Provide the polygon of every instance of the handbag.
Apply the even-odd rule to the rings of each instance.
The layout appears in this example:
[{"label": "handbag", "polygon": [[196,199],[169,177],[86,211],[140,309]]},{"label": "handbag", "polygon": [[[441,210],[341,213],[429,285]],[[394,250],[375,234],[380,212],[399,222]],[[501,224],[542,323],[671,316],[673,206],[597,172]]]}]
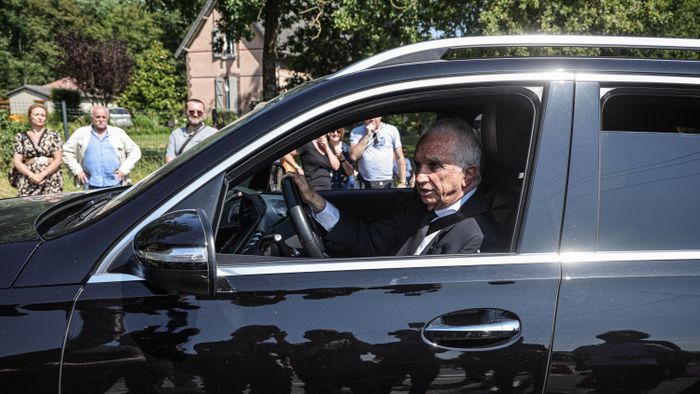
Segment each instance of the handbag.
[{"label": "handbag", "polygon": [[8,172],[8,178],[9,182],[12,187],[17,188],[19,184],[20,175],[21,175],[19,171],[13,166]]},{"label": "handbag", "polygon": [[[8,180],[10,184],[13,188],[18,188],[21,174],[14,165],[13,163],[11,168],[8,172]],[[25,138],[29,138],[27,134],[28,133],[22,133],[22,138],[27,137]],[[31,143],[31,139],[29,139],[30,141]],[[32,144],[33,146],[33,141]]]}]

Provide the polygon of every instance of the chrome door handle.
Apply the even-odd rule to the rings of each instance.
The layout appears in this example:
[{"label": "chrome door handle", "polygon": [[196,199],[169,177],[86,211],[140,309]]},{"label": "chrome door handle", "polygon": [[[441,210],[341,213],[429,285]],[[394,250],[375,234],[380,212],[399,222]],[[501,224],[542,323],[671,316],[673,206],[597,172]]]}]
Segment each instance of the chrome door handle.
[{"label": "chrome door handle", "polygon": [[429,344],[453,349],[472,350],[483,350],[487,348],[501,347],[514,343],[521,334],[521,324],[519,318],[512,313],[506,311],[494,309],[476,309],[450,313],[434,319],[427,324],[422,331],[422,338]]},{"label": "chrome door handle", "polygon": [[424,331],[426,336],[431,335],[431,336],[442,337],[445,339],[464,340],[491,338],[508,338],[519,332],[521,323],[517,320],[509,320],[501,321],[483,324],[460,326],[453,326],[439,323],[426,326]]}]

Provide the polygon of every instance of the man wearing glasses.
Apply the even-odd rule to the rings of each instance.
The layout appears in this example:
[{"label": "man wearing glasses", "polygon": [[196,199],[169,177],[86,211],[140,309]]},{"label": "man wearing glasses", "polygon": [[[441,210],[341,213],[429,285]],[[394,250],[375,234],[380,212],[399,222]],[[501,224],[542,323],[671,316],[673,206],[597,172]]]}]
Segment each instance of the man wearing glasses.
[{"label": "man wearing glasses", "polygon": [[358,162],[358,168],[364,188],[371,189],[392,188],[393,168],[394,159],[398,163],[399,179],[398,187],[406,187],[405,178],[406,170],[399,133],[396,127],[381,121],[381,117],[367,119],[364,126],[356,127],[351,131],[349,156],[354,161]]},{"label": "man wearing glasses", "polygon": [[218,130],[203,123],[205,115],[205,105],[201,100],[195,99],[190,99],[186,101],[185,114],[188,120],[187,126],[178,128],[172,131],[169,140],[165,155],[165,163],[169,162],[184,152],[218,131]]}]

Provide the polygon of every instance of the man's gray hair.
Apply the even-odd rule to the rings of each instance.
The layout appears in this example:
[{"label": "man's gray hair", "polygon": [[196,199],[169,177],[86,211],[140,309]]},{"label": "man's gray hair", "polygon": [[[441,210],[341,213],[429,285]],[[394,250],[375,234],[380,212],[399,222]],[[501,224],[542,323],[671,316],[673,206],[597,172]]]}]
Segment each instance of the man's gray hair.
[{"label": "man's gray hair", "polygon": [[465,169],[470,166],[476,166],[477,170],[473,180],[474,184],[478,184],[481,179],[481,160],[482,156],[481,143],[476,133],[472,127],[464,121],[457,118],[444,118],[436,121],[426,127],[421,136],[416,146],[416,151],[428,135],[433,135],[437,134],[450,136],[455,143],[444,147],[452,156],[453,164]]}]

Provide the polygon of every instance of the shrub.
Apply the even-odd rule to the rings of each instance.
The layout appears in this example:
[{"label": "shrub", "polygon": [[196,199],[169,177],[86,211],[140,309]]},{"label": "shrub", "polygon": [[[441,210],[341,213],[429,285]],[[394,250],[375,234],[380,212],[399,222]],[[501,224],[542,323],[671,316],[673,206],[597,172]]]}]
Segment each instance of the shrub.
[{"label": "shrub", "polygon": [[233,111],[229,110],[217,110],[217,122],[214,122],[214,127],[221,128],[233,122],[238,118],[237,114]]},{"label": "shrub", "polygon": [[2,170],[2,176],[6,176],[7,171],[11,167],[14,141],[16,133],[26,131],[27,127],[25,123],[21,122],[16,122],[9,120],[8,112],[3,110],[0,113],[0,146],[1,158],[0,167]]}]

